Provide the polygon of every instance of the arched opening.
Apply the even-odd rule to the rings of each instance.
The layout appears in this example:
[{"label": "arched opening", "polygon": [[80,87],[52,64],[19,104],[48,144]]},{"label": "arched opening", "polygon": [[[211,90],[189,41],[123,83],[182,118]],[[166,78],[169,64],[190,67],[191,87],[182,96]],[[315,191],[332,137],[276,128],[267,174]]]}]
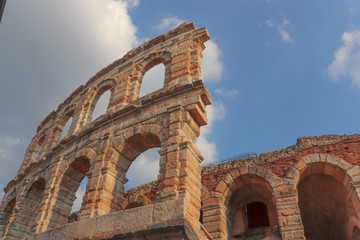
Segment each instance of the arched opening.
[{"label": "arched opening", "polygon": [[111,95],[111,91],[107,88],[108,89],[103,92],[104,91],[99,91],[96,95],[91,106],[90,111],[90,121],[94,121],[95,120],[106,113],[110,102]]},{"label": "arched opening", "polygon": [[55,225],[58,226],[64,224],[68,222],[72,207],[76,198],[76,193],[82,181],[88,172],[90,167],[90,163],[88,159],[84,157],[81,157],[74,160],[69,166],[62,178],[60,184],[60,188],[55,206],[56,210],[58,214]]},{"label": "arched opening", "polygon": [[73,118],[71,117],[69,117],[65,124],[64,124],[62,129],[61,132],[60,140],[64,139],[64,138],[70,134],[70,129],[72,122]]},{"label": "arched opening", "polygon": [[27,192],[23,201],[20,205],[19,212],[21,212],[22,213],[17,215],[21,216],[20,222],[22,226],[21,229],[23,236],[27,236],[31,234],[32,233],[35,226],[38,213],[41,206],[42,199],[46,184],[44,179],[40,177],[40,179],[34,182],[31,186]]},{"label": "arched opening", "polygon": [[228,209],[227,226],[229,239],[235,239],[258,236],[271,237],[275,239],[280,236],[279,230],[277,228],[278,224],[278,220],[275,202],[272,194],[272,190],[269,184],[259,177],[254,175],[244,175],[234,180],[239,188],[232,195],[228,203]]},{"label": "arched opening", "polygon": [[343,184],[338,181],[333,177],[322,173],[315,174],[312,174],[301,180],[298,186],[299,204],[300,211],[305,233],[306,239],[312,240],[319,239],[326,239],[330,240],[341,239],[353,239],[351,238],[353,228],[350,224],[350,219],[355,213],[351,200],[349,191],[345,188]]},{"label": "arched opening", "polygon": [[14,206],[15,208],[16,200],[14,197],[6,206],[3,210],[2,214],[2,218],[0,222],[1,225],[5,225],[6,226],[8,224],[13,212]]},{"label": "arched opening", "polygon": [[7,229],[9,225],[10,221],[13,216],[13,211],[16,203],[16,199],[14,197],[13,199],[9,201],[5,207],[2,212],[2,216],[0,222],[0,236],[5,236],[3,235],[7,234]]},{"label": "arched opening", "polygon": [[140,87],[139,98],[146,95],[146,94],[151,93],[159,89],[163,88],[164,84],[165,74],[165,68],[164,64],[158,64],[146,72],[142,79],[142,82]]},{"label": "arched opening", "polygon": [[76,199],[75,199],[70,212],[71,213],[69,217],[69,222],[79,221],[80,214],[80,210],[82,206],[84,195],[85,197],[86,187],[88,183],[88,178],[86,175],[82,180],[75,194]]},{"label": "arched opening", "polygon": [[147,150],[140,154],[130,165],[126,175],[129,181],[125,185],[125,190],[128,190],[151,181],[156,181],[159,171],[159,155],[158,153],[159,147],[155,147]]},{"label": "arched opening", "polygon": [[[112,203],[112,211],[116,211],[116,209],[119,209],[130,208],[124,205],[122,199],[124,195],[124,184],[128,181],[126,185],[126,189],[134,188],[140,184],[146,183],[147,181],[156,180],[159,173],[159,161],[160,157],[157,151],[161,144],[160,140],[155,134],[149,133],[145,133],[143,134],[137,134],[127,139],[124,144],[120,152],[118,160],[116,164],[116,169],[118,173],[117,179],[120,179],[115,183],[118,184],[114,189]],[[156,193],[151,196],[146,196],[150,201],[137,201],[136,205],[140,202],[148,204],[150,202],[154,200]],[[129,178],[129,182],[127,178]]]}]

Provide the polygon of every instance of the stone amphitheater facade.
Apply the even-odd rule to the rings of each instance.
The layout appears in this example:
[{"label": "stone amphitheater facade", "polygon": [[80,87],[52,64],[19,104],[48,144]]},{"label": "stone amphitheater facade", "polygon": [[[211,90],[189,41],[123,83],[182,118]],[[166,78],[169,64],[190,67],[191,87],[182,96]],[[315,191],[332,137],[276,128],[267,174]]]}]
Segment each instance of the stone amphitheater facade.
[{"label": "stone amphitheater facade", "polygon": [[[26,152],[24,160],[16,176],[5,188],[5,195],[1,203],[0,237],[6,239],[214,239],[360,239],[359,205],[360,187],[360,135],[342,136],[332,135],[310,138],[300,138],[294,146],[257,156],[236,159],[226,162],[204,167],[200,165],[203,159],[195,143],[200,134],[200,127],[207,124],[206,105],[211,104],[211,98],[201,78],[201,60],[205,42],[210,38],[206,28],[196,29],[193,23],[184,23],[178,27],[134,49],[99,72],[86,83],[77,89],[55,110],[42,121]],[[132,162],[143,152],[153,147],[159,147],[159,173],[156,181],[125,191],[126,174]],[[163,88],[138,98],[142,78],[147,71],[159,63],[166,67]],[[69,217],[77,189],[85,176],[89,179],[78,217],[69,222]],[[99,98],[106,91],[112,92],[106,114],[92,121],[92,113]],[[67,136],[61,139],[63,129],[68,119],[73,119]]]}]

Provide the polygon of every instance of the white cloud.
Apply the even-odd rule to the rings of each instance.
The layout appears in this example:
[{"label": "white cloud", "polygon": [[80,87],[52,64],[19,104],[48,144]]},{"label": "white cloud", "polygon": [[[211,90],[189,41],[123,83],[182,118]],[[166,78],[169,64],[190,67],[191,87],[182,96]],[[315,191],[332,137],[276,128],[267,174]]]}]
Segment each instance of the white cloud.
[{"label": "white cloud", "polygon": [[328,72],[333,79],[337,80],[341,77],[349,76],[353,82],[356,86],[360,87],[360,30],[355,30],[351,32],[344,32],[342,36],[343,44],[340,48],[336,50],[334,54],[335,58],[332,63],[328,67]]},{"label": "white cloud", "polygon": [[203,53],[202,68],[203,81],[220,81],[224,70],[223,63],[220,58],[221,58],[222,53],[220,49],[216,43],[212,40],[210,40],[205,43],[206,48]]},{"label": "white cloud", "polygon": [[[137,45],[139,41],[136,35],[137,28],[132,22],[128,12],[128,8],[136,6],[137,1],[94,0],[90,1],[83,0],[73,1],[69,0],[57,1],[38,0],[33,2],[25,1],[11,1],[6,5],[7,17],[3,19],[0,34],[0,41],[2,46],[0,50],[0,64],[4,70],[0,72],[0,79],[6,79],[10,86],[0,89],[0,102],[14,101],[17,105],[5,104],[0,107],[1,112],[14,112],[6,109],[14,109],[17,113],[16,119],[28,119],[32,124],[31,128],[36,129],[37,124],[62,102],[71,92],[84,83],[99,70],[113,61],[121,57],[128,51]],[[40,90],[42,94],[35,94]]]},{"label": "white cloud", "polygon": [[236,96],[240,94],[239,93],[237,89],[230,89],[232,90],[226,89],[216,89],[215,88],[214,93],[225,97],[229,97],[231,98]]},{"label": "white cloud", "polygon": [[140,3],[140,1],[138,0],[126,0],[126,1],[128,5],[126,5],[130,8],[137,7]]},{"label": "white cloud", "polygon": [[[1,44],[0,51],[0,79],[6,79],[0,89],[0,102],[8,104],[0,104],[0,112],[5,113],[0,120],[2,124],[7,122],[6,135],[0,135],[0,165],[5,167],[0,168],[0,186],[1,190],[15,175],[23,159],[28,142],[22,139],[31,139],[35,133],[37,125],[72,92],[82,84],[86,83],[95,73],[115,60],[122,57],[126,52],[138,45],[139,41],[136,35],[137,30],[128,13],[129,9],[135,7],[139,4],[138,0],[117,1],[113,0],[81,0],[73,1],[69,0],[55,1],[39,0],[35,1],[8,1],[6,7],[6,17],[4,16],[1,23],[0,40]],[[22,136],[20,138],[10,136]]]},{"label": "white cloud", "polygon": [[284,42],[289,43],[290,43],[294,42],[295,38],[292,36],[291,36],[289,28],[290,26],[290,21],[288,19],[284,19],[278,27],[278,30]]},{"label": "white cloud", "polygon": [[181,19],[175,16],[176,17],[170,17],[162,19],[160,24],[156,25],[155,28],[159,31],[167,31],[172,29],[176,27],[185,21]]}]

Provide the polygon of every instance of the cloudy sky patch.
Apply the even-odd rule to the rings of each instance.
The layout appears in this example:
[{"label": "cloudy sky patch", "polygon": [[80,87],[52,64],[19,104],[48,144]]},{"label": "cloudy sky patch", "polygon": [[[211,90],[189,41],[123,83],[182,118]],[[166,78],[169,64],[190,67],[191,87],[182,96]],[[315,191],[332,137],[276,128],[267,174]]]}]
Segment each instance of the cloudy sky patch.
[{"label": "cloudy sky patch", "polygon": [[360,87],[360,30],[355,30],[351,32],[344,32],[342,36],[342,41],[343,43],[341,47],[335,50],[334,55],[334,59],[332,63],[328,67],[328,72],[332,78],[336,81],[347,76],[349,76],[355,86]]}]

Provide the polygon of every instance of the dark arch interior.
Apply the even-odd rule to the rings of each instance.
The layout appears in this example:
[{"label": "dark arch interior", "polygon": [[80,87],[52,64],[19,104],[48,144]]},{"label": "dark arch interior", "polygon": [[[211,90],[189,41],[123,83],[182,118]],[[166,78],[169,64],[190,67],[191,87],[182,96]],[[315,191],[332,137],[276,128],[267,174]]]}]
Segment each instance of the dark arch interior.
[{"label": "dark arch interior", "polygon": [[333,177],[323,174],[314,174],[308,176],[301,181],[298,186],[299,204],[302,220],[304,228],[306,239],[310,240],[325,239],[329,240],[346,239],[351,239],[349,230],[352,226],[349,226],[349,217],[355,213],[346,188]]},{"label": "dark arch interior", "polygon": [[11,216],[11,215],[16,203],[16,199],[14,197],[6,206],[3,211],[3,214],[2,219],[0,223],[3,225],[6,225],[8,222]]},{"label": "dark arch interior", "polygon": [[[257,234],[252,231],[270,226],[273,230],[278,224],[278,220],[275,202],[273,198],[270,186],[264,181],[256,176],[249,175],[247,176],[242,176],[235,181],[238,183],[239,189],[233,193],[231,198],[229,199],[227,225],[229,239],[236,239],[246,237],[253,237]],[[279,233],[270,232],[271,237]]]},{"label": "dark arch interior", "polygon": [[256,228],[269,226],[269,220],[267,206],[262,202],[251,202],[246,205],[246,209],[247,225],[248,229],[252,229]]}]

